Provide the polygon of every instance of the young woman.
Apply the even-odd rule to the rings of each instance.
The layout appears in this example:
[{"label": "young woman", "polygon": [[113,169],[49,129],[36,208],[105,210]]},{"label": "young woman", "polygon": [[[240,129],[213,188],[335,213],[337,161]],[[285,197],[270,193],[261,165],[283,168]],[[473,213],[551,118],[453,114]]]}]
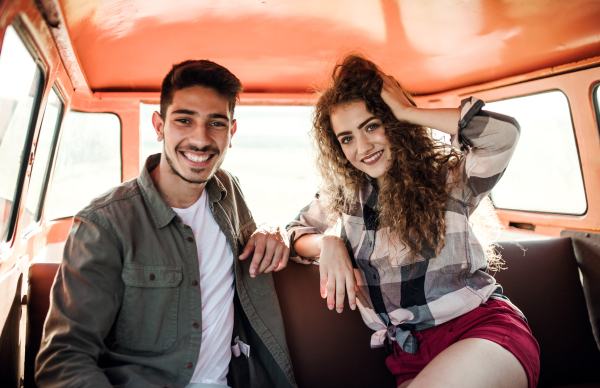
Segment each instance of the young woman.
[{"label": "young woman", "polygon": [[[501,177],[514,151],[519,135],[519,126],[513,118],[482,110],[484,103],[473,97],[464,99],[458,109],[419,109],[398,83],[370,61],[358,55],[350,55],[334,68],[331,85],[323,91],[317,103],[312,133],[317,149],[317,167],[322,179],[321,189],[315,200],[288,225],[292,259],[303,263],[320,262],[321,293],[330,308],[341,312],[346,290],[351,309],[358,308],[367,326],[374,330],[370,346],[387,346],[391,353],[386,362],[400,387],[535,387],[539,376],[539,348],[521,313],[502,293],[502,289],[486,271],[490,264],[469,223],[469,217]],[[429,128],[434,128],[451,135],[452,146],[433,140]]]}]

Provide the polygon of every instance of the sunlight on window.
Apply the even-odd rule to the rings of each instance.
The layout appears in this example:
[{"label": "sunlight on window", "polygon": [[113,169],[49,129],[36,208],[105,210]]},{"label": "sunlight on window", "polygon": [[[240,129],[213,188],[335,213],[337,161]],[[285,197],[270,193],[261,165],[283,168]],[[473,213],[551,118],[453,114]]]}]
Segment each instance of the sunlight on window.
[{"label": "sunlight on window", "polygon": [[560,90],[488,103],[486,109],[511,116],[517,119],[521,127],[520,139],[512,159],[504,175],[491,194],[494,204],[497,208],[532,211],[583,215],[587,208],[585,193],[578,152],[567,98]]},{"label": "sunlight on window", "polygon": [[46,194],[48,181],[50,173],[52,161],[54,154],[53,150],[57,142],[59,127],[62,117],[64,105],[53,88],[49,94],[37,143],[35,154],[33,169],[31,175],[24,212],[21,219],[22,229],[25,234],[29,233],[28,227],[40,221],[44,198]]},{"label": "sunlight on window", "polygon": [[55,169],[47,201],[45,215],[48,220],[70,217],[89,204],[91,200],[117,185],[121,183],[121,124],[118,116],[111,113],[93,113],[73,111],[68,111],[65,116]]},{"label": "sunlight on window", "polygon": [[27,49],[12,26],[8,26],[5,33],[0,58],[0,202],[0,241],[10,240],[13,232],[17,213],[20,195],[20,188],[26,166],[21,163],[27,163],[28,149],[28,138],[33,128],[31,124],[37,108],[36,101],[40,84],[41,73]]},{"label": "sunlight on window", "polygon": [[[308,133],[311,127],[311,118],[314,108],[309,106],[237,106],[235,112],[238,129],[232,140],[233,147],[228,150],[225,161],[222,167],[238,177],[247,201],[257,222],[271,221],[284,225],[293,219],[302,207],[310,203],[318,189],[318,179],[314,170]],[[147,156],[162,151],[162,143],[157,142],[155,133],[151,121],[152,113],[159,109],[158,105],[141,104],[140,113],[140,125],[142,149],[140,167],[144,165]]]}]

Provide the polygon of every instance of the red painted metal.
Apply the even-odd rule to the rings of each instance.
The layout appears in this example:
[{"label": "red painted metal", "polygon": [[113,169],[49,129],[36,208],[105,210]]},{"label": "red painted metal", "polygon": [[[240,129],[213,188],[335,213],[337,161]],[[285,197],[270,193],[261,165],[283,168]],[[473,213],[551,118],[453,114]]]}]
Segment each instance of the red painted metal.
[{"label": "red painted metal", "polygon": [[148,1],[138,0],[60,0],[71,38],[85,76],[93,91],[158,91],[162,78],[173,63],[191,58],[208,58],[226,66],[241,79],[247,92],[289,93],[310,91],[326,73],[337,56],[351,49],[362,49],[400,78],[411,90],[419,94],[431,94],[585,59],[600,55],[600,2],[587,0],[554,1],[440,0],[205,0]]}]

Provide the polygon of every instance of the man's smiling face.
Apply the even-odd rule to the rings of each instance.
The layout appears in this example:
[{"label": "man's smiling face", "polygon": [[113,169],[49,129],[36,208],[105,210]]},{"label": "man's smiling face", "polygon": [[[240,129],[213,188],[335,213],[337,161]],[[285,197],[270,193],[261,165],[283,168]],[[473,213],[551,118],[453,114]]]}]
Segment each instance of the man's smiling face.
[{"label": "man's smiling face", "polygon": [[153,120],[159,141],[164,140],[163,149],[163,154],[170,167],[171,172],[187,182],[195,184],[202,184],[209,180],[222,164],[227,150],[230,146],[232,137],[236,130],[236,124],[230,115],[228,101],[214,90],[200,86],[193,86],[178,90],[174,93],[172,102],[163,118],[155,111]]}]

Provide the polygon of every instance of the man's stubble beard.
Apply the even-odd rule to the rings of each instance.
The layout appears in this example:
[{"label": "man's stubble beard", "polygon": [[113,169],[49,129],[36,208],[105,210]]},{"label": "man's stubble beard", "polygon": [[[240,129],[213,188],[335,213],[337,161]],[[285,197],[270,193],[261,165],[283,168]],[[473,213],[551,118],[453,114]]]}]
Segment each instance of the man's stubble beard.
[{"label": "man's stubble beard", "polygon": [[[206,179],[200,180],[192,180],[187,178],[176,169],[171,159],[166,151],[166,147],[163,142],[163,154],[166,160],[170,167],[172,173],[176,175],[186,182],[194,184],[203,184],[209,181],[214,175],[216,171],[218,171],[225,159],[225,154],[226,156],[227,148],[223,151],[221,160],[217,164],[212,172]],[[207,169],[204,168],[200,169],[190,169],[195,174],[199,174],[205,171]],[[213,157],[221,156],[221,153],[213,155]],[[178,152],[177,150],[174,152]]]}]

